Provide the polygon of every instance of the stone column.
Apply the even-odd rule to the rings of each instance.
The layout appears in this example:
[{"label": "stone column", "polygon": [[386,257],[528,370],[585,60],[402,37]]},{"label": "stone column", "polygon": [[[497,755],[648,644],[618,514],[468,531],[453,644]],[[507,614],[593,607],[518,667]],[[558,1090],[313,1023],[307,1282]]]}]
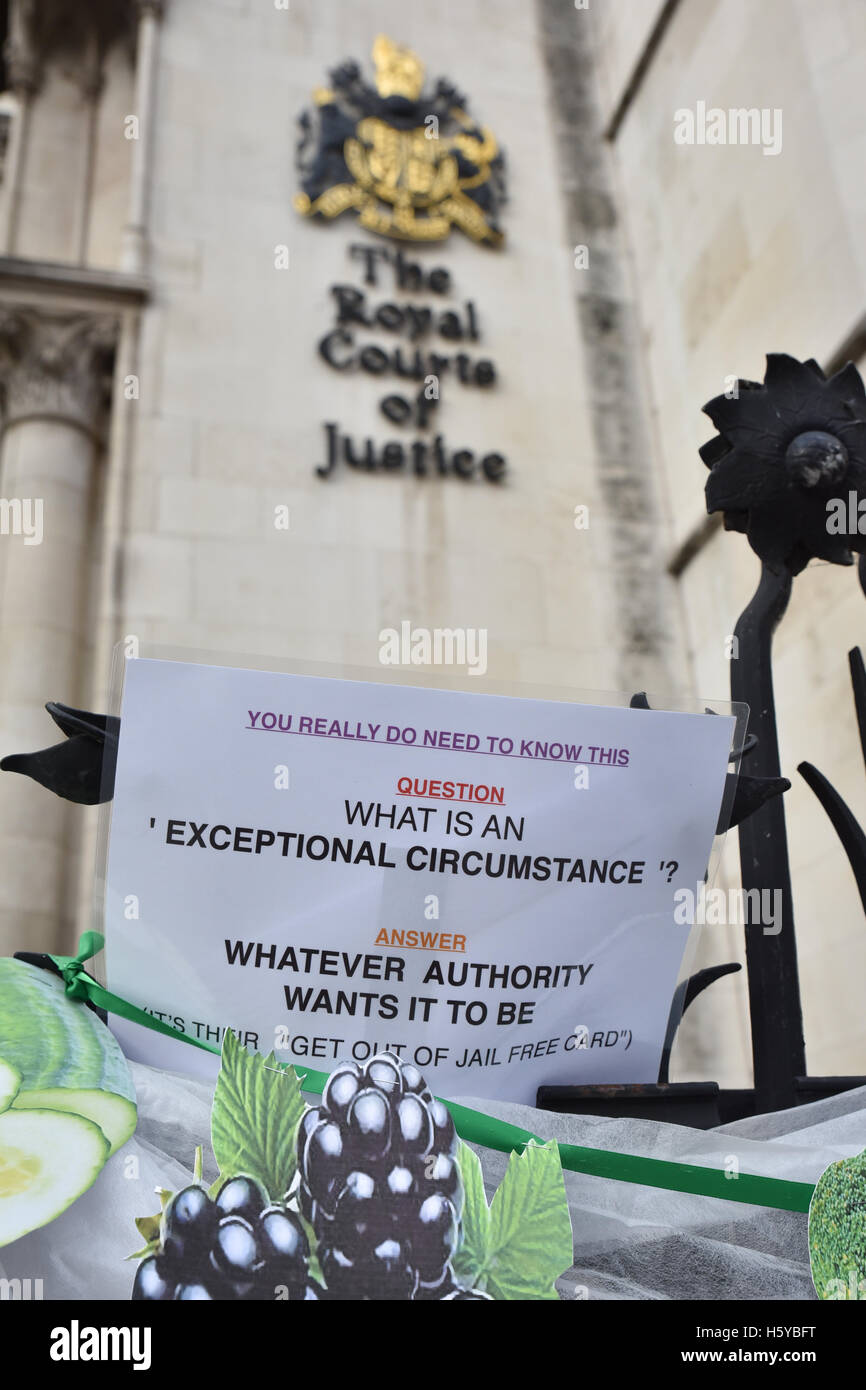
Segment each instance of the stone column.
[{"label": "stone column", "polygon": [[[0,750],[4,753],[32,751],[62,740],[42,707],[49,698],[76,704],[85,624],[88,569],[97,540],[92,511],[94,477],[110,388],[109,373],[117,326],[114,316],[0,307],[0,387],[4,396],[0,445]],[[25,777],[2,772],[0,782],[0,952],[62,949],[70,943],[76,904],[68,847],[71,807]]]},{"label": "stone column", "polygon": [[17,110],[14,116],[5,160],[3,196],[0,200],[0,249],[6,254],[15,254],[22,182],[27,158],[31,103],[41,81],[41,67],[34,37],[36,13],[35,0],[12,0],[9,13],[9,33],[5,53],[9,88],[17,100]]},{"label": "stone column", "polygon": [[95,29],[87,34],[83,56],[80,62],[78,73],[79,86],[86,105],[86,130],[84,140],[84,164],[81,183],[80,196],[75,218],[74,253],[78,263],[86,265],[88,257],[88,242],[93,194],[93,184],[98,128],[99,104],[104,85],[103,57],[98,34]]},{"label": "stone column", "polygon": [[145,271],[147,259],[147,222],[150,164],[152,151],[154,91],[156,75],[159,25],[163,15],[164,0],[137,0],[138,24],[135,93],[136,112],[139,124],[138,138],[133,144],[128,216],[122,239],[121,268],[133,274]]}]

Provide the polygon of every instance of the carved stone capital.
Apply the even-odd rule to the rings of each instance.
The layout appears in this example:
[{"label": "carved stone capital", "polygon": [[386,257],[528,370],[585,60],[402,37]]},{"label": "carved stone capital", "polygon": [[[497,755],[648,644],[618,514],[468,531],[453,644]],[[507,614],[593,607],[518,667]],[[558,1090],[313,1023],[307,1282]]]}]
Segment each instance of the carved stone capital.
[{"label": "carved stone capital", "polygon": [[4,48],[4,54],[9,89],[18,97],[31,96],[39,88],[42,78],[42,59],[37,10],[35,0],[12,0],[9,10],[8,35]]},{"label": "carved stone capital", "polygon": [[99,438],[106,420],[111,390],[111,375],[119,325],[116,314],[63,313],[47,312],[29,307],[0,305],[0,380],[3,426],[28,418],[59,419],[80,427]]},{"label": "carved stone capital", "polygon": [[9,90],[19,97],[32,95],[39,87],[41,79],[41,66],[35,54],[20,45],[16,45],[10,40],[5,45],[4,54]]},{"label": "carved stone capital", "polygon": [[73,75],[83,96],[91,102],[97,101],[104,87],[103,56],[99,43],[98,36],[94,31],[87,35],[83,53],[73,71]]},{"label": "carved stone capital", "polygon": [[80,0],[72,5],[69,0],[10,0],[9,34],[4,51],[10,88],[19,96],[31,95],[39,88],[46,65],[54,63],[79,84],[86,98],[95,99],[101,89],[104,58],[112,44],[119,40],[134,42],[136,15],[149,11],[160,14],[163,0]]}]

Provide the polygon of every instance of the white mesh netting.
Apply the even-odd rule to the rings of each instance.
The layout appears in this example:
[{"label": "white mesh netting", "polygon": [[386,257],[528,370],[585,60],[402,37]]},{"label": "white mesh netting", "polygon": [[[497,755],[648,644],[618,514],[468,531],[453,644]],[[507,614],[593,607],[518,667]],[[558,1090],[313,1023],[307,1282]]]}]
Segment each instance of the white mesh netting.
[{"label": "white mesh netting", "polygon": [[[566,1172],[565,1179],[573,1223],[575,1263],[557,1284],[563,1299],[814,1299],[809,1270],[806,1215],[680,1194]],[[210,1083],[132,1063],[139,1105],[137,1134],[110,1161],[93,1187],[53,1223],[0,1250],[0,1276],[43,1280],[44,1299],[123,1300],[129,1297],[136,1265],[124,1258],[141,1244],[133,1219],[159,1210],[155,1186],[177,1190],[191,1181],[195,1146],[204,1145],[206,1180],[217,1176],[209,1145]],[[828,1163],[866,1148],[866,1087],[800,1108],[755,1118],[706,1132],[648,1121],[558,1115],[518,1105],[456,1097],[461,1102],[547,1137],[586,1146],[719,1167],[736,1163],[745,1172],[814,1183]],[[504,1173],[506,1155],[480,1149],[488,1200]]]}]

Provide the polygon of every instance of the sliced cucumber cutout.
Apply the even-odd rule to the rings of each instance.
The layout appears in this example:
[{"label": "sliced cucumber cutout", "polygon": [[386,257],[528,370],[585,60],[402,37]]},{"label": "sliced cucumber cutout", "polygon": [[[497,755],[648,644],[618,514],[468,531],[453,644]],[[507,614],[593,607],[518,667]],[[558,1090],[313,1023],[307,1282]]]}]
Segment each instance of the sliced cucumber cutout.
[{"label": "sliced cucumber cutout", "polygon": [[40,1091],[20,1091],[11,1103],[15,1110],[49,1110],[80,1115],[98,1125],[103,1132],[110,1146],[108,1153],[112,1154],[125,1143],[135,1130],[137,1114],[135,1105],[130,1101],[114,1093],[100,1090],[51,1088]]},{"label": "sliced cucumber cutout", "polygon": [[108,1156],[108,1142],[98,1126],[79,1115],[54,1111],[9,1109],[0,1115],[0,1247],[52,1221],[93,1184]]},{"label": "sliced cucumber cutout", "polygon": [[12,1102],[21,1084],[21,1077],[19,1072],[9,1063],[0,1058],[0,1112],[4,1111]]},{"label": "sliced cucumber cutout", "polygon": [[63,979],[30,964],[8,957],[0,957],[0,1056],[20,1073],[18,1092],[11,1104],[14,1109],[48,1109],[81,1114],[102,1126],[113,1151],[125,1143],[135,1128],[135,1095],[128,1064],[114,1036],[85,1004],[66,995]]}]

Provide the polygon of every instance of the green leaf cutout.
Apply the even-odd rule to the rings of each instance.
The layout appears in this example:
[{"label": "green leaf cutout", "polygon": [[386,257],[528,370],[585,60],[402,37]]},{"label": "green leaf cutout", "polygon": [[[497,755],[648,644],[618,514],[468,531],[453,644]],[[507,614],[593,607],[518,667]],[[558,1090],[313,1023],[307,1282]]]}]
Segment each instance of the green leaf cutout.
[{"label": "green leaf cutout", "polygon": [[486,1290],[497,1299],[557,1299],[554,1282],[573,1262],[573,1235],[558,1147],[554,1140],[542,1145],[529,1143],[521,1156],[511,1153],[505,1175],[492,1200],[486,1268]]},{"label": "green leaf cutout", "polygon": [[142,1259],[151,1254],[157,1253],[161,1241],[163,1217],[168,1204],[174,1194],[167,1189],[158,1186],[155,1190],[161,1201],[161,1211],[157,1214],[135,1218],[135,1224],[138,1231],[146,1243],[142,1248],[125,1257],[127,1260],[136,1259]]},{"label": "green leaf cutout", "polygon": [[135,1218],[135,1224],[139,1233],[148,1244],[159,1241],[160,1235],[161,1215]]},{"label": "green leaf cutout", "polygon": [[462,1244],[452,1264],[461,1285],[479,1288],[498,1300],[557,1300],[554,1282],[573,1263],[573,1234],[558,1149],[555,1140],[543,1145],[529,1144],[521,1156],[511,1153],[504,1177],[488,1209],[484,1190],[480,1160],[466,1144],[461,1143],[458,1155],[465,1191]]},{"label": "green leaf cutout", "polygon": [[272,1052],[266,1058],[250,1053],[240,1045],[232,1032],[227,1030],[224,1037],[221,1068],[217,1082],[211,1116],[212,1146],[223,1180],[239,1173],[250,1175],[263,1183],[273,1200],[280,1201],[292,1181],[296,1166],[295,1141],[297,1127],[305,1108],[295,1068],[280,1066]]},{"label": "green leaf cutout", "polygon": [[454,1272],[461,1285],[471,1288],[475,1286],[484,1268],[489,1239],[490,1215],[484,1189],[481,1165],[476,1153],[461,1140],[458,1152],[458,1160],[463,1181],[465,1195],[463,1215],[463,1238],[459,1249],[453,1260]]}]

